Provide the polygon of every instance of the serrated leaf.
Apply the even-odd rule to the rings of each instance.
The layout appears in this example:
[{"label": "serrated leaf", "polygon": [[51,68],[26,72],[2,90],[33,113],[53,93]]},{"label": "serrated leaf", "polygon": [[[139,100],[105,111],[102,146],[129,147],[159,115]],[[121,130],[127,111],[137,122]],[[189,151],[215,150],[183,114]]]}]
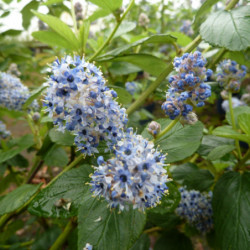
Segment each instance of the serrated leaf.
[{"label": "serrated leaf", "polygon": [[250,173],[246,172],[242,174],[238,172],[228,172],[223,175],[218,181],[215,186],[213,194],[213,201],[212,201],[214,217],[214,225],[217,242],[218,242],[222,250],[232,249],[249,250],[249,245],[250,236],[249,234],[250,222],[247,218],[249,217],[250,209],[250,198]]},{"label": "serrated leaf", "polygon": [[34,100],[38,98],[41,94],[47,87],[48,86],[41,86],[36,89],[32,91],[31,90],[30,96],[23,105],[23,109],[29,108],[28,107]]},{"label": "serrated leaf", "polygon": [[213,130],[212,134],[218,136],[227,138],[236,139],[243,141],[247,143],[250,143],[250,135],[247,135],[241,134],[233,129],[231,126],[222,126],[218,127],[214,130]]},{"label": "serrated leaf", "polygon": [[33,37],[41,42],[49,45],[50,46],[54,47],[54,46],[63,48],[73,50],[75,47],[68,41],[65,38],[53,31],[35,31],[37,32],[33,32],[32,35]]},{"label": "serrated leaf", "polygon": [[[248,106],[238,106],[240,107],[233,108],[234,115],[236,126],[237,127],[239,128],[238,121],[238,116],[241,114],[246,113],[250,114],[250,107]],[[230,112],[228,111],[226,114],[226,119],[229,124],[232,125],[231,116]]]},{"label": "serrated leaf", "polygon": [[20,153],[24,150],[30,147],[34,144],[34,140],[32,135],[26,135],[22,137],[17,141],[17,148],[13,148],[8,150],[9,151],[0,152],[0,163],[4,162],[12,158]]},{"label": "serrated leaf", "polygon": [[200,29],[200,33],[203,39],[211,44],[221,47],[224,47],[232,51],[242,51],[248,48],[250,43],[250,36],[249,31],[250,21],[249,14],[250,10],[250,6],[246,5],[229,11],[219,11],[211,14],[201,26]]},{"label": "serrated leaf", "polygon": [[72,146],[74,144],[74,140],[75,136],[74,136],[68,131],[66,129],[64,133],[56,130],[56,128],[54,128],[50,130],[49,135],[51,139],[51,141],[59,145],[68,146]]},{"label": "serrated leaf", "polygon": [[235,149],[235,146],[233,145],[223,145],[219,146],[211,150],[207,157],[207,159],[213,161],[221,158]]},{"label": "serrated leaf", "polygon": [[161,74],[162,72],[166,67],[166,63],[161,59],[157,57],[147,54],[127,54],[129,55],[125,55],[114,58],[113,61],[118,61],[127,62],[137,66],[143,70],[153,75],[153,76],[157,76]]},{"label": "serrated leaf", "polygon": [[98,250],[119,250],[128,249],[134,243],[141,233],[143,229],[146,219],[146,215],[143,213],[133,209],[132,208],[127,211],[123,211],[119,214],[116,208],[111,210],[107,207],[106,201],[102,201],[95,198],[90,197],[80,208],[78,214],[78,249],[82,250],[86,243],[93,245],[93,248]]},{"label": "serrated leaf", "polygon": [[66,166],[69,160],[67,154],[63,148],[56,146],[58,145],[53,145],[47,152],[45,156],[44,155],[44,160],[45,164],[51,167],[54,166],[62,167]]},{"label": "serrated leaf", "polygon": [[77,51],[79,47],[78,46],[78,42],[76,37],[72,30],[63,22],[58,18],[50,15],[46,15],[35,11],[32,11],[36,16],[44,22],[48,24],[48,26],[61,36],[70,43],[72,44],[73,48]]},{"label": "serrated leaf", "polygon": [[40,187],[40,185],[38,185],[24,184],[13,191],[4,196],[4,197],[0,202],[0,215],[10,213],[21,207],[23,205],[37,192]]},{"label": "serrated leaf", "polygon": [[188,190],[193,189],[201,191],[204,191],[210,188],[214,182],[214,178],[210,171],[203,169],[199,169],[195,164],[189,163],[184,163],[186,164],[178,165],[174,166],[170,168],[170,171],[174,180],[175,181],[181,185],[187,187]]},{"label": "serrated leaf", "polygon": [[238,117],[238,122],[240,127],[242,131],[248,135],[250,135],[250,113],[246,114],[248,113],[242,113],[244,114],[240,114]]},{"label": "serrated leaf", "polygon": [[[203,133],[203,124],[199,121],[194,125],[188,125],[182,126],[179,122],[167,133],[155,142],[155,145],[161,149],[163,153],[167,153],[166,162],[169,163],[179,161],[184,159],[190,156],[199,148],[201,141]],[[155,120],[161,124],[161,128],[162,130],[170,124],[172,120],[166,118],[164,119]],[[152,139],[152,135],[149,134],[146,127],[142,133],[144,138]]]},{"label": "serrated leaf", "polygon": [[191,241],[188,237],[176,230],[172,230],[172,231],[164,233],[157,241],[155,245],[154,250],[166,250],[166,246],[168,250],[181,250],[179,249],[191,250],[193,249]]},{"label": "serrated leaf", "polygon": [[89,175],[92,171],[91,167],[87,165],[83,165],[76,169],[73,169],[65,173],[61,176],[53,183],[49,186],[43,189],[34,199],[29,206],[28,210],[33,214],[44,217],[61,218],[68,218],[77,215],[77,210],[80,204],[84,203],[87,197],[91,196],[89,189],[91,187],[85,183],[90,180]]}]

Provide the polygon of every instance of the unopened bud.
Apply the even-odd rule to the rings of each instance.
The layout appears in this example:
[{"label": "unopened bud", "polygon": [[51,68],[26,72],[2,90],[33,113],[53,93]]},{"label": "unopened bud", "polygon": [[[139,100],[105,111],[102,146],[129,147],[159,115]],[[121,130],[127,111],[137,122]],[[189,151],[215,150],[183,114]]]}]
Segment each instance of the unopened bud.
[{"label": "unopened bud", "polygon": [[148,23],[149,25],[150,20],[146,14],[145,13],[141,13],[139,16],[138,21],[139,26],[146,27],[147,27]]},{"label": "unopened bud", "polygon": [[152,121],[148,126],[148,132],[154,136],[156,136],[161,130],[161,125],[158,123],[154,121]]},{"label": "unopened bud", "polygon": [[34,122],[38,122],[40,118],[40,113],[36,112],[35,112],[32,117],[32,118]]},{"label": "unopened bud", "polygon": [[182,124],[186,124],[193,125],[198,121],[197,115],[193,112],[188,113],[185,117],[183,116],[182,116],[180,121]]}]

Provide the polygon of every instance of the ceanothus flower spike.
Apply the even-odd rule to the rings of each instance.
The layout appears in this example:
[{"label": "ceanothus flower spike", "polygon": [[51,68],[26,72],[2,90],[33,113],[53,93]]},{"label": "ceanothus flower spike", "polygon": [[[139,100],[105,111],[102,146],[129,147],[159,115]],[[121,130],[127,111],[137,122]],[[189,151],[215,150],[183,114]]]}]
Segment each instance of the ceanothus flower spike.
[{"label": "ceanothus flower spike", "polygon": [[51,75],[47,82],[48,86],[43,106],[47,106],[46,110],[53,119],[54,124],[58,126],[58,130],[63,131],[66,129],[72,132],[75,136],[75,144],[82,153],[90,155],[98,152],[97,148],[101,140],[108,142],[115,142],[120,135],[122,130],[127,122],[127,117],[125,109],[120,107],[114,99],[118,96],[115,91],[110,89],[106,86],[106,82],[100,70],[93,64],[89,63],[77,56],[74,57],[66,56],[60,60],[55,60],[51,67]]},{"label": "ceanothus flower spike", "polygon": [[166,184],[167,180],[166,170],[164,169],[165,163],[164,165],[165,156],[155,149],[153,143],[145,139],[140,135],[133,133],[132,129],[128,129],[121,139],[114,148],[115,156],[112,158],[106,161],[102,157],[98,157],[97,161],[99,166],[95,168],[95,172],[91,176],[91,190],[95,196],[103,196],[108,202],[111,208],[117,207],[121,210],[128,209],[129,205],[132,205],[134,209],[138,209],[143,210],[149,207],[154,207],[159,203],[162,196],[168,192]]}]

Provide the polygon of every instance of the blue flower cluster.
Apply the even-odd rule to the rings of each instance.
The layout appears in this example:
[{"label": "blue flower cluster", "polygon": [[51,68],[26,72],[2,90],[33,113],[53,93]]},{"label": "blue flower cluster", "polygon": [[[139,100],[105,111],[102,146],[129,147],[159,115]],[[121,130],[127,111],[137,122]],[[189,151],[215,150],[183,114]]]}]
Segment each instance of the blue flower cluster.
[{"label": "blue flower cluster", "polygon": [[210,231],[212,229],[213,225],[212,215],[213,215],[211,200],[212,200],[212,194],[211,192],[207,194],[203,194],[198,191],[192,190],[188,191],[185,187],[181,187],[179,190],[181,194],[181,200],[178,207],[177,206],[176,212],[180,217],[184,219],[202,233],[206,233]]},{"label": "blue flower cluster", "polygon": [[194,32],[191,26],[192,22],[189,20],[184,20],[182,23],[182,27],[181,25],[180,31],[189,36],[191,36],[195,33]]},{"label": "blue flower cluster", "polygon": [[[20,79],[10,74],[4,73],[5,72],[0,72],[0,107],[3,107],[11,110],[15,110],[19,111],[22,110],[23,105],[29,97],[30,95],[29,89],[21,83]],[[38,106],[38,104],[36,100],[30,106],[36,109]]]},{"label": "blue flower cluster", "polygon": [[148,207],[154,207],[159,203],[161,198],[168,190],[166,184],[167,178],[164,161],[166,157],[158,151],[154,149],[154,144],[145,139],[140,135],[137,135],[133,133],[132,129],[128,129],[121,139],[114,147],[114,151],[115,157],[105,161],[101,155],[97,161],[99,166],[95,167],[95,171],[91,178],[92,193],[93,192],[95,196],[103,196],[108,202],[111,208],[117,207],[121,210],[128,209],[131,204],[135,210],[136,209],[143,210]]},{"label": "blue flower cluster", "polygon": [[234,61],[228,60],[223,60],[217,67],[217,79],[216,79],[220,86],[224,88],[227,91],[234,92],[232,93],[237,93],[240,89],[241,80],[245,77],[247,68],[243,65],[241,66]]},{"label": "blue flower cluster", "polygon": [[0,119],[0,139],[5,139],[9,137],[10,135],[11,137],[11,132],[7,130],[6,131],[6,126]]},{"label": "blue flower cluster", "polygon": [[[178,116],[182,116],[184,121],[188,121],[187,116],[193,109],[193,104],[199,107],[203,106],[206,99],[211,96],[211,87],[207,84],[203,82],[206,81],[207,77],[211,77],[212,73],[213,73],[211,69],[206,70],[205,65],[206,61],[202,56],[200,52],[197,51],[193,53],[186,53],[181,57],[176,57],[174,61],[174,66],[177,74],[170,76],[169,80],[170,86],[169,90],[166,94],[166,102],[163,103],[162,108],[169,117],[170,119],[174,120]],[[192,105],[186,103],[189,101]]]},{"label": "blue flower cluster", "polygon": [[137,90],[137,86],[135,82],[126,82],[125,85],[127,91],[132,95],[134,95]]},{"label": "blue flower cluster", "polygon": [[74,57],[66,56],[60,60],[55,60],[51,67],[51,75],[47,82],[48,87],[44,102],[47,111],[60,131],[69,130],[75,135],[75,144],[82,153],[90,155],[94,153],[98,153],[97,147],[102,139],[108,142],[116,141],[120,135],[122,130],[127,122],[127,117],[125,109],[120,107],[114,99],[118,96],[115,91],[108,88],[100,70],[93,64],[89,63],[77,56]]}]

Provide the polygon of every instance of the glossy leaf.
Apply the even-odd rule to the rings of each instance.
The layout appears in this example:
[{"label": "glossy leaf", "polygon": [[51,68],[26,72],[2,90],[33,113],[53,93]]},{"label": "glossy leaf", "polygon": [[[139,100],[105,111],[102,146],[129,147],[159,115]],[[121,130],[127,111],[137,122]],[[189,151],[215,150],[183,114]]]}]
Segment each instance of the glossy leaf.
[{"label": "glossy leaf", "polygon": [[63,167],[66,166],[69,160],[67,154],[63,148],[59,147],[56,145],[55,145],[49,149],[46,154],[44,158],[44,160],[45,164],[52,167],[53,166]]},{"label": "glossy leaf", "polygon": [[24,184],[13,191],[4,196],[4,197],[0,202],[0,215],[7,214],[5,213],[10,213],[14,211],[22,206],[37,192],[40,187],[40,185],[38,185]]},{"label": "glossy leaf", "polygon": [[71,43],[75,50],[78,50],[78,42],[76,37],[71,29],[63,22],[58,18],[50,15],[45,15],[35,11],[32,11],[36,16],[44,22],[48,24],[48,26],[61,36],[70,43]]},{"label": "glossy leaf", "polygon": [[78,214],[78,249],[82,250],[86,243],[93,245],[93,248],[97,250],[119,250],[128,249],[137,239],[141,233],[145,224],[146,216],[143,212],[140,212],[131,208],[129,211],[123,211],[119,214],[116,208],[111,210],[107,207],[106,201],[103,201],[89,197],[89,199],[84,202],[80,208]]},{"label": "glossy leaf", "polygon": [[141,69],[137,66],[134,65],[130,63],[124,62],[113,62],[111,66],[110,65],[109,69],[111,73],[111,74],[116,75],[126,75],[137,72],[141,71]]},{"label": "glossy leaf", "polygon": [[210,188],[214,182],[214,178],[210,171],[203,169],[199,169],[195,164],[189,163],[184,163],[186,164],[178,165],[174,166],[170,168],[170,171],[174,180],[175,181],[179,183],[180,185],[185,186],[189,189],[193,189],[201,191],[204,191]]},{"label": "glossy leaf", "polygon": [[177,38],[177,39],[176,43],[183,47],[188,45],[191,41],[192,43],[192,39],[188,36],[180,32],[171,32],[170,34],[175,37]]},{"label": "glossy leaf", "polygon": [[53,31],[35,31],[37,32],[33,32],[32,35],[33,37],[41,42],[49,45],[50,46],[55,47],[59,47],[68,49],[72,49],[71,50],[75,48],[72,44],[63,37],[55,32]]},{"label": "glossy leaf", "polygon": [[90,186],[85,183],[90,180],[89,175],[92,171],[91,167],[87,165],[83,165],[77,169],[73,169],[65,173],[61,176],[53,183],[49,186],[43,189],[35,198],[31,203],[28,209],[32,214],[39,216],[57,218],[55,217],[66,218],[77,215],[77,210],[80,204],[84,203],[87,197],[91,197],[89,190]]},{"label": "glossy leaf", "polygon": [[136,23],[134,22],[125,21],[123,22],[122,22],[115,34],[113,38],[120,37],[120,36],[129,32],[135,29],[136,27]]},{"label": "glossy leaf", "polygon": [[21,12],[22,16],[22,24],[24,29],[27,29],[29,27],[31,20],[31,19],[33,16],[32,11],[31,13],[32,8],[33,10],[38,8],[39,4],[39,3],[40,2],[32,0],[34,1],[29,2],[22,10]]},{"label": "glossy leaf", "polygon": [[240,114],[238,117],[238,122],[240,127],[242,131],[248,135],[250,135],[250,113],[246,114],[248,113],[242,113],[244,114]]},{"label": "glossy leaf", "polygon": [[12,158],[20,153],[24,150],[30,147],[34,144],[33,136],[31,135],[26,135],[18,139],[16,147],[18,148],[12,148],[7,151],[1,152],[0,153],[0,163],[4,162]]},{"label": "glossy leaf", "polygon": [[219,11],[211,14],[201,26],[200,29],[200,33],[203,39],[213,45],[226,48],[232,51],[242,51],[248,48],[250,43],[250,36],[249,31],[250,21],[249,14],[250,10],[250,6],[244,6],[237,8],[230,11]]},{"label": "glossy leaf", "polygon": [[213,203],[214,222],[216,238],[222,250],[232,249],[249,250],[249,237],[250,220],[246,219],[249,217],[250,209],[250,198],[250,173],[246,172],[242,174],[238,172],[227,172],[220,178],[215,186],[213,194]]},{"label": "glossy leaf", "polygon": [[[240,128],[238,124],[238,116],[244,113],[246,113],[250,114],[250,107],[248,106],[238,106],[240,107],[233,108],[234,115],[235,121],[237,127]],[[226,114],[226,119],[231,126],[232,124],[231,119],[231,115],[229,111]]]},{"label": "glossy leaf", "polygon": [[66,129],[64,133],[56,130],[56,128],[54,128],[50,130],[49,134],[51,141],[59,145],[68,146],[72,146],[74,143],[74,136],[68,131]]},{"label": "glossy leaf", "polygon": [[117,93],[118,97],[117,99],[118,103],[124,104],[128,104],[131,103],[132,99],[132,95],[129,93],[128,93],[126,89],[120,87],[112,86],[112,87]]},{"label": "glossy leaf", "polygon": [[[167,153],[166,161],[167,163],[174,162],[185,159],[187,157],[191,156],[199,147],[201,142],[203,131],[203,124],[200,122],[198,122],[194,125],[187,125],[183,126],[178,122],[171,130],[158,140],[156,140],[155,145],[159,147],[163,152],[163,153]],[[161,124],[162,131],[171,121],[170,119],[158,119],[157,122]],[[142,134],[145,138],[152,139],[152,135],[147,132],[147,128],[145,128]]]},{"label": "glossy leaf", "polygon": [[228,153],[229,153],[235,149],[235,146],[233,145],[222,145],[217,147],[213,149],[212,149],[208,155],[207,159],[213,161],[219,159]]},{"label": "glossy leaf", "polygon": [[150,249],[150,239],[148,235],[144,233],[140,236],[140,237],[133,245],[130,249],[131,250],[143,250]]},{"label": "glossy leaf", "polygon": [[213,135],[224,137],[226,138],[237,139],[245,142],[250,143],[250,135],[247,135],[241,134],[233,129],[231,126],[219,126],[221,127],[217,127],[214,131],[213,129]]},{"label": "glossy leaf", "polygon": [[122,6],[122,4],[123,0],[101,0],[103,1],[95,0],[88,0],[91,2],[100,7],[104,9],[106,9],[112,12],[116,10]]}]

